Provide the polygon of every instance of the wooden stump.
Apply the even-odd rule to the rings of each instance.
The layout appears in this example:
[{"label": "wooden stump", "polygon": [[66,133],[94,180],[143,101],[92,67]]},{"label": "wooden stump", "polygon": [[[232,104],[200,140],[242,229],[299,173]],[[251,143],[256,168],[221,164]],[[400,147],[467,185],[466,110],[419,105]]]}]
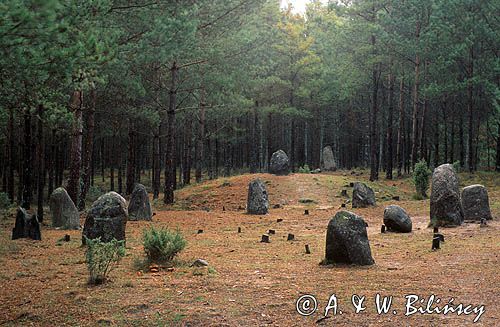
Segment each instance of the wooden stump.
[{"label": "wooden stump", "polygon": [[201,229],[199,229],[197,233],[198,234],[204,233],[203,232],[203,230]]},{"label": "wooden stump", "polygon": [[263,235],[262,236],[261,242],[264,243],[270,243],[269,237],[270,236],[265,234]]},{"label": "wooden stump", "polygon": [[438,233],[439,232],[439,228],[438,227],[434,227],[433,231],[434,233]]},{"label": "wooden stump", "polygon": [[435,250],[440,249],[440,240],[439,236],[435,236],[433,237],[432,246],[432,250]]},{"label": "wooden stump", "polygon": [[294,234],[289,233],[287,239],[289,241],[295,240],[294,239]]},{"label": "wooden stump", "polygon": [[309,210],[306,209],[304,212],[304,215],[309,215]]},{"label": "wooden stump", "polygon": [[275,234],[275,230],[270,229],[268,232],[268,234],[273,235]]},{"label": "wooden stump", "polygon": [[279,223],[283,221],[283,219],[279,218],[277,220],[278,224]]},{"label": "wooden stump", "polygon": [[241,233],[242,231],[241,227],[238,227],[238,233]]},{"label": "wooden stump", "polygon": [[70,240],[70,235],[66,234],[64,237],[64,241],[67,242],[71,241]]},{"label": "wooden stump", "polygon": [[346,208],[346,203],[342,203],[341,206],[342,208]]},{"label": "wooden stump", "polygon": [[400,196],[393,196],[392,199],[396,201],[400,201]]},{"label": "wooden stump", "polygon": [[306,244],[305,247],[305,253],[307,254],[311,254],[310,249],[308,244]]},{"label": "wooden stump", "polygon": [[381,227],[381,233],[385,233],[386,231],[386,227],[387,226],[383,225]]}]

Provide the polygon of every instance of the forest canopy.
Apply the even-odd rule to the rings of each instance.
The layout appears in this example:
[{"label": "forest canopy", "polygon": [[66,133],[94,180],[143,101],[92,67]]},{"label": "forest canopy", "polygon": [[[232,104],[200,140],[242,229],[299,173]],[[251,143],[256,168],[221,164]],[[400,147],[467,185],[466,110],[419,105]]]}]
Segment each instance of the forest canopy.
[{"label": "forest canopy", "polygon": [[71,197],[81,210],[97,173],[109,176],[109,189],[130,195],[135,183],[147,180],[156,199],[162,191],[165,204],[174,202],[174,190],[194,181],[247,171],[266,171],[273,152],[282,148],[290,157],[291,169],[320,167],[323,147],[331,145],[339,168],[370,167],[372,181],[383,171],[388,179],[408,173],[423,158],[430,167],[455,162],[469,170],[500,168],[499,48],[500,4],[498,0],[404,0],[311,1],[303,15],[282,7],[279,0],[188,0],[184,1],[138,0],[3,0],[0,4],[0,160],[2,192],[28,209],[36,194],[39,205],[57,186],[65,184]]}]

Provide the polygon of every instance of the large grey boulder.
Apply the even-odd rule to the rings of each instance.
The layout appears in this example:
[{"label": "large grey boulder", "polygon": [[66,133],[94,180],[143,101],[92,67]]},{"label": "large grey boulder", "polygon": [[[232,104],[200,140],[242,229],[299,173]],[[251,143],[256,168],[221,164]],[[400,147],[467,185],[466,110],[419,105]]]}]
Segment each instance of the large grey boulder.
[{"label": "large grey boulder", "polygon": [[19,207],[17,211],[15,225],[12,232],[12,240],[23,238],[29,238],[35,240],[41,240],[41,234],[40,225],[36,214],[30,215],[23,207]]},{"label": "large grey boulder", "polygon": [[84,225],[82,243],[85,244],[85,237],[91,239],[95,239],[100,237],[102,242],[109,242],[113,239],[120,240],[125,240],[125,230],[128,217],[128,213],[126,200],[122,196],[115,192],[109,192],[99,197],[93,204],[89,211]]},{"label": "large grey boulder", "polygon": [[444,164],[435,169],[432,176],[432,187],[430,201],[430,219],[432,224],[436,226],[456,226],[461,225],[464,220],[464,216],[459,189],[459,179],[451,164]]},{"label": "large grey boulder", "polygon": [[355,182],[353,186],[353,190],[352,205],[353,208],[363,208],[376,205],[375,193],[370,187],[363,183],[359,182]]},{"label": "large grey boulder", "polygon": [[384,211],[384,217],[383,221],[385,226],[387,227],[389,231],[408,233],[412,231],[412,223],[411,219],[405,210],[399,206],[395,205],[391,205],[386,207]]},{"label": "large grey boulder", "polygon": [[275,152],[272,155],[269,166],[269,171],[271,174],[280,175],[285,175],[289,174],[290,170],[290,164],[289,159],[286,153],[283,150],[279,150]]},{"label": "large grey boulder", "polygon": [[151,221],[153,216],[151,207],[147,191],[145,186],[141,184],[136,184],[131,195],[128,207],[129,220],[140,220]]},{"label": "large grey boulder", "polygon": [[479,221],[484,218],[484,219],[491,220],[492,216],[490,209],[489,202],[489,198],[487,190],[483,185],[470,185],[472,186],[465,187],[462,192],[462,204],[464,212],[464,220],[472,220]]},{"label": "large grey boulder", "polygon": [[322,163],[321,165],[323,170],[328,171],[335,171],[337,168],[332,148],[331,146],[325,146],[322,152]]},{"label": "large grey boulder", "polygon": [[59,227],[65,229],[80,229],[80,217],[79,212],[72,200],[65,189],[60,187],[53,191],[50,197],[49,204],[50,210],[52,217],[52,227]]},{"label": "large grey boulder", "polygon": [[265,184],[259,179],[256,179],[249,183],[247,203],[247,213],[252,214],[260,215],[267,214],[269,208],[269,204],[268,195]]},{"label": "large grey boulder", "polygon": [[365,221],[359,216],[351,212],[345,211],[340,211],[331,219],[328,225],[326,240],[326,250],[324,264],[339,263],[362,265],[370,265],[374,264],[368,239]]}]

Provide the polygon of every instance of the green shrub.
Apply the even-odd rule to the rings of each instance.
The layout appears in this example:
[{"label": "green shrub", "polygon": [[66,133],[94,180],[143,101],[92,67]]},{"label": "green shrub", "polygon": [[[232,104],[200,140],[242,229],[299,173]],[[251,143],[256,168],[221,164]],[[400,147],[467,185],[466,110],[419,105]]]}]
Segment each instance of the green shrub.
[{"label": "green shrub", "polygon": [[7,193],[3,192],[0,192],[0,209],[7,209],[11,206],[11,202],[9,198]]},{"label": "green shrub", "polygon": [[86,255],[86,262],[90,277],[89,278],[89,284],[93,284],[97,285],[105,282],[109,273],[125,254],[125,250],[124,241],[118,241],[114,239],[110,242],[101,242],[100,238],[94,239],[89,239],[85,237],[87,246]]},{"label": "green shrub", "polygon": [[458,160],[453,163],[453,167],[456,173],[459,173],[461,170],[461,164],[459,160]]},{"label": "green shrub", "polygon": [[90,187],[87,194],[86,200],[91,203],[95,201],[102,195],[105,193],[106,193],[105,190],[98,186],[90,186]]},{"label": "green shrub", "polygon": [[430,171],[425,160],[420,160],[415,166],[413,176],[413,181],[415,185],[416,189],[417,195],[423,198],[427,198],[427,192],[429,188],[429,183]]},{"label": "green shrub", "polygon": [[307,174],[311,172],[310,167],[306,164],[303,165],[305,166],[300,167],[298,171],[300,173],[305,173]]},{"label": "green shrub", "polygon": [[143,236],[143,244],[145,252],[149,262],[164,263],[171,262],[174,257],[181,251],[184,249],[187,243],[180,231],[173,232],[167,229],[156,229],[153,227],[144,231]]}]

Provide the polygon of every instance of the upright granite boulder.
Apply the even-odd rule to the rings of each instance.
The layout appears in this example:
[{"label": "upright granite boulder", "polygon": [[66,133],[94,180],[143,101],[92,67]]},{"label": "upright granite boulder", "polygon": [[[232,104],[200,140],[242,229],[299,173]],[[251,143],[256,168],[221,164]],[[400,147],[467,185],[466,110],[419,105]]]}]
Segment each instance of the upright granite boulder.
[{"label": "upright granite boulder", "polygon": [[49,202],[50,209],[52,216],[52,227],[59,227],[65,229],[80,229],[80,217],[79,212],[72,200],[65,189],[61,187],[59,187],[51,194]]},{"label": "upright granite boulder", "polygon": [[269,205],[268,195],[265,184],[259,179],[256,179],[249,183],[247,203],[247,213],[252,214],[259,215],[263,215],[268,213]]},{"label": "upright granite boulder", "polygon": [[432,224],[436,226],[456,226],[461,225],[464,220],[464,216],[459,189],[459,179],[451,164],[444,164],[435,169],[432,176],[432,187],[430,201],[430,219]]},{"label": "upright granite boulder", "polygon": [[352,205],[353,208],[365,208],[371,206],[375,206],[376,204],[375,193],[370,187],[363,183],[359,182],[355,182],[353,186],[353,190]]},{"label": "upright granite boulder", "polygon": [[368,239],[365,221],[359,216],[351,212],[345,211],[340,211],[331,219],[328,225],[326,240],[326,251],[324,264],[338,263],[362,265],[370,265],[374,264]]},{"label": "upright granite boulder", "polygon": [[93,204],[89,211],[84,225],[82,243],[85,244],[85,237],[91,239],[95,239],[100,237],[102,242],[109,242],[113,239],[120,240],[125,240],[125,231],[128,218],[128,213],[126,200],[122,196],[115,192],[109,192],[99,197]]},{"label": "upright granite boulder", "polygon": [[141,184],[136,184],[132,193],[128,207],[129,220],[133,220],[135,221],[139,220],[152,221],[152,211],[147,191],[145,186]]},{"label": "upright granite boulder", "polygon": [[286,153],[282,150],[278,150],[272,154],[271,161],[270,159],[269,171],[271,174],[280,175],[288,175],[290,171],[290,164],[289,159]]},{"label": "upright granite boulder", "polygon": [[336,171],[337,167],[332,148],[331,146],[327,146],[323,148],[322,155],[322,161],[321,165],[323,170],[326,171]]},{"label": "upright granite boulder", "polygon": [[35,240],[41,240],[41,234],[40,225],[36,214],[30,215],[23,207],[19,207],[17,212],[15,226],[12,232],[12,240],[23,238],[29,238]]},{"label": "upright granite boulder", "polygon": [[412,231],[412,223],[411,219],[405,210],[399,206],[395,205],[391,205],[386,207],[384,211],[384,217],[383,221],[385,226],[387,227],[389,231],[405,233],[408,233]]},{"label": "upright granite boulder", "polygon": [[487,190],[483,185],[470,185],[472,186],[465,187],[462,192],[462,204],[464,212],[464,219],[467,220],[481,221],[481,219],[492,220],[492,215],[490,209],[489,202],[489,198]]}]

